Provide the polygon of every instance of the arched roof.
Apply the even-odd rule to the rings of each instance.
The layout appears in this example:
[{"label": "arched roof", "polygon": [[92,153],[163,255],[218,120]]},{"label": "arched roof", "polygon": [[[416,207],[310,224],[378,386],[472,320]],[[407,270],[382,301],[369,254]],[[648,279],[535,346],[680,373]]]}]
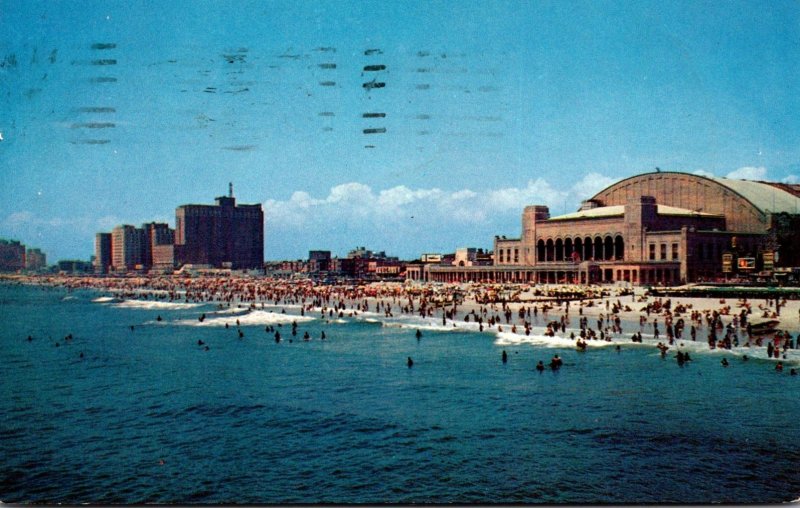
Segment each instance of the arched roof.
[{"label": "arched roof", "polygon": [[652,172],[638,175],[624,179],[598,192],[592,199],[601,199],[601,195],[625,182],[635,179],[657,175],[662,176],[674,175],[713,182],[739,195],[763,213],[787,213],[796,214],[800,213],[800,197],[779,186],[769,182],[735,179],[678,172]]},{"label": "arched roof", "polygon": [[642,196],[654,196],[658,204],[725,216],[728,230],[739,231],[762,232],[767,228],[767,218],[769,214],[784,212],[794,214],[800,213],[800,198],[779,185],[763,182],[700,175],[678,172],[652,172],[638,175],[624,179],[600,191],[592,199],[602,206],[625,205],[629,200]]},{"label": "arched roof", "polygon": [[781,188],[773,185],[767,182],[732,179],[721,177],[707,177],[713,180],[741,195],[764,213],[782,213],[782,212],[794,214],[800,213],[800,198]]}]

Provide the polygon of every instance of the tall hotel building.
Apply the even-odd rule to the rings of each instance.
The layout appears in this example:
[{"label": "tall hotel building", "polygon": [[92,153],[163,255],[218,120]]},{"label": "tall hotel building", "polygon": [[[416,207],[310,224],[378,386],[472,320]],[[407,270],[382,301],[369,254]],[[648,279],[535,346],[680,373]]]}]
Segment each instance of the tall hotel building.
[{"label": "tall hotel building", "polygon": [[262,208],[260,204],[247,205],[243,204],[237,205],[230,185],[228,197],[216,197],[216,205],[201,205],[189,204],[180,206],[176,209],[175,258],[177,265],[189,264],[238,269],[251,269],[263,267],[264,217]]},{"label": "tall hotel building", "polygon": [[114,271],[126,271],[135,269],[139,265],[143,265],[145,260],[145,230],[136,228],[131,225],[122,225],[116,227],[112,230],[111,237],[112,265]]},{"label": "tall hotel building", "polygon": [[102,274],[109,273],[112,265],[112,233],[96,233],[95,242],[95,250],[94,269],[95,273]]}]

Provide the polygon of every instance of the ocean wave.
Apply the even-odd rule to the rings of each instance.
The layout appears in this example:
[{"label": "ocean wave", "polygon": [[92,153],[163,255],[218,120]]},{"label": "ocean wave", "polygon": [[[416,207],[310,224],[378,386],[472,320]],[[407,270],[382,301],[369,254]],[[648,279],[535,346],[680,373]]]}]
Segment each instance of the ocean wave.
[{"label": "ocean wave", "polygon": [[[508,332],[497,332],[497,337],[495,341],[495,345],[502,346],[514,346],[526,344],[534,345],[553,348],[575,348],[577,340],[565,337],[540,335],[535,334],[527,335],[519,334]],[[601,348],[618,345],[622,343],[621,341],[611,342],[596,340],[586,340],[587,348]]]},{"label": "ocean wave", "polygon": [[211,312],[215,315],[234,314],[243,314],[249,312],[252,310],[246,307],[236,307],[234,308],[221,309]]},{"label": "ocean wave", "polygon": [[[672,358],[679,351],[688,352],[694,354],[707,354],[717,356],[747,357],[752,360],[775,362],[780,361],[787,364],[800,364],[800,350],[788,350],[785,358],[767,357],[767,350],[766,346],[736,347],[729,349],[720,348],[710,349],[706,341],[692,341],[680,340],[671,345],[667,344],[668,348],[667,355]],[[526,344],[536,346],[552,348],[575,349],[577,340],[572,338],[557,336],[549,336],[536,334],[526,335],[508,332],[496,332],[497,337],[494,343],[499,346],[516,346]],[[659,342],[666,344],[668,342],[646,339],[641,342],[632,342],[629,337],[615,337],[611,341],[591,340],[586,340],[587,348],[603,348],[613,346],[618,346],[652,349],[657,354],[656,347]]]},{"label": "ocean wave", "polygon": [[118,301],[116,298],[108,296],[102,296],[104,297],[99,297],[92,300],[91,301],[95,303],[105,303]]},{"label": "ocean wave", "polygon": [[145,309],[183,309],[194,308],[203,304],[199,303],[190,303],[168,302],[157,301],[137,300],[126,300],[114,305],[114,307],[122,308]]},{"label": "ocean wave", "polygon": [[188,326],[224,326],[227,324],[230,326],[236,326],[238,321],[240,326],[251,326],[290,323],[294,321],[301,322],[311,321],[315,319],[311,317],[288,314],[270,312],[257,310],[243,315],[223,316],[219,317],[207,316],[202,322],[198,319],[186,320],[180,320],[170,323],[174,324]]}]

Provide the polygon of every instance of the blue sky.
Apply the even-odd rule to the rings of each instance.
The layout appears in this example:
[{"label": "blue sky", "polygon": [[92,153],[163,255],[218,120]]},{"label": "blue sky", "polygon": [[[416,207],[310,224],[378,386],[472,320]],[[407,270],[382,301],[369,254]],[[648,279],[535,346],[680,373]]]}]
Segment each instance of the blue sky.
[{"label": "blue sky", "polygon": [[[174,207],[187,203],[211,203],[232,181],[238,202],[264,204],[266,259],[303,258],[310,249],[329,249],[339,256],[360,245],[406,258],[468,246],[490,247],[494,234],[518,236],[523,205],[548,204],[553,214],[574,211],[581,201],[616,180],[655,168],[791,182],[800,181],[800,4],[777,1],[756,7],[752,2],[410,2],[188,2],[41,2],[0,0],[0,172],[0,236],[44,249],[50,260],[90,257],[95,233],[122,224],[159,220],[174,225]],[[363,87],[372,80],[383,88]]]}]

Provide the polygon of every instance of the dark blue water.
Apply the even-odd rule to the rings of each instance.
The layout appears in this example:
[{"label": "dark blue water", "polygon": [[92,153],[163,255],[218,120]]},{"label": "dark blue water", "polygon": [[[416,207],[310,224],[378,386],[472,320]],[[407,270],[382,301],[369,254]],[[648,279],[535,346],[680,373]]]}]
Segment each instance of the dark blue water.
[{"label": "dark blue water", "polygon": [[[288,324],[279,329],[285,339],[277,345],[261,324],[243,325],[241,340],[235,327],[193,325],[202,311],[213,321],[213,305],[190,308],[129,308],[112,303],[92,302],[97,293],[0,285],[0,461],[0,499],[5,502],[125,503],[365,503],[398,502],[483,503],[778,502],[800,498],[800,378],[776,373],[771,362],[753,360],[722,369],[717,356],[698,354],[686,368],[660,358],[652,347],[602,348],[585,353],[530,345],[498,346],[494,333],[428,332],[418,343],[412,330],[346,318],[343,323],[301,321],[293,344]],[[548,360],[556,351],[566,360],[560,372],[535,372],[535,361]],[[499,361],[502,348],[510,353],[507,366]],[[414,358],[414,368],[405,367],[408,355]],[[298,340],[306,330],[314,340]]]}]

